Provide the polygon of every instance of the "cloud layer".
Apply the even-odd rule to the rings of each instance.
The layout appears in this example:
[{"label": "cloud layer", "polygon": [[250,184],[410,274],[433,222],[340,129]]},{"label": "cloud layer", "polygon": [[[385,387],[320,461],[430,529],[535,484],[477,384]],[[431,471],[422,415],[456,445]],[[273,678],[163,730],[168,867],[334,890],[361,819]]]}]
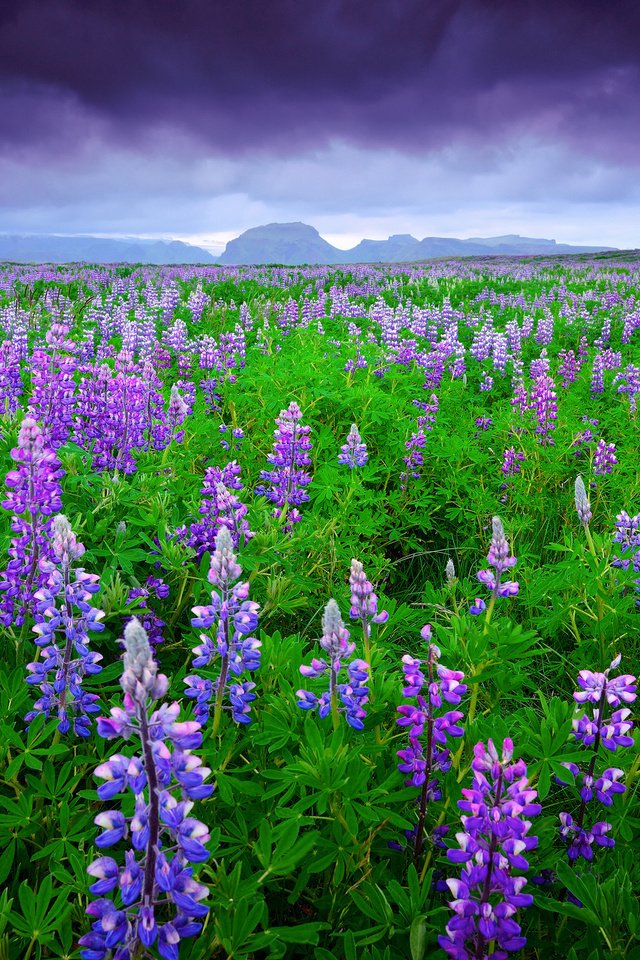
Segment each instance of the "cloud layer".
[{"label": "cloud layer", "polygon": [[269,219],[305,219],[334,236],[381,232],[477,233],[479,222],[512,225],[524,232],[548,224],[558,239],[640,245],[637,186],[640,159],[640,5],[634,0],[613,0],[607,5],[586,0],[529,0],[516,4],[499,0],[333,0],[312,4],[283,0],[213,3],[207,0],[5,0],[0,9],[0,231],[164,232],[180,236],[231,233]]}]

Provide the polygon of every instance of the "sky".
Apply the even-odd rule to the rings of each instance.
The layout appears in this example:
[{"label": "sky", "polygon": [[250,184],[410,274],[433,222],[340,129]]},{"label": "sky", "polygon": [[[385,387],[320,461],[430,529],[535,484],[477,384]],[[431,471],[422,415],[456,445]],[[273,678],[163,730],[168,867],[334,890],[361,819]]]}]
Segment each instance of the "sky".
[{"label": "sky", "polygon": [[364,237],[380,240],[394,233],[467,237],[517,233],[569,242],[640,248],[640,0],[207,0],[0,0],[0,233],[46,233],[179,238],[218,250],[245,229],[268,222],[305,221],[338,247],[348,248]]}]

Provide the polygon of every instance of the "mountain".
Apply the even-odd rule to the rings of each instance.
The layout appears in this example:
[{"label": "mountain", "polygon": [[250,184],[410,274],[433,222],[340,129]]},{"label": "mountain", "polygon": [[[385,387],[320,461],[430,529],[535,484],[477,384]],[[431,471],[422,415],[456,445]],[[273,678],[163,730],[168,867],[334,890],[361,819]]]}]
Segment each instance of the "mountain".
[{"label": "mountain", "polygon": [[250,264],[281,263],[289,265],[298,265],[306,263],[332,264],[338,262],[340,251],[322,238],[314,227],[300,222],[293,223],[272,223],[247,230],[237,238],[228,242],[225,250],[220,257],[220,264]]},{"label": "mountain", "polygon": [[215,264],[216,260],[207,250],[179,241],[148,240],[137,238],[103,238],[88,236],[76,236],[32,235],[22,236],[0,235],[0,261],[27,263],[64,263],[73,262],[106,263],[189,264]]},{"label": "mountain", "polygon": [[425,237],[421,241],[409,234],[395,234],[384,240],[363,240],[350,250],[338,249],[323,239],[315,228],[301,222],[289,223],[272,223],[249,229],[227,244],[222,256],[216,257],[203,248],[178,241],[147,240],[138,238],[103,238],[88,236],[22,236],[0,235],[0,260],[23,263],[66,263],[70,262],[172,264],[217,264],[229,265],[277,263],[289,265],[318,264],[393,263],[419,261],[442,257],[515,255],[556,255],[568,253],[593,253],[615,251],[612,247],[560,245],[555,240],[508,235],[495,237],[462,239],[443,237]]},{"label": "mountain", "polygon": [[224,264],[251,264],[280,263],[289,265],[310,264],[338,264],[407,262],[444,257],[512,255],[557,255],[567,253],[592,253],[616,250],[611,247],[558,244],[555,240],[508,235],[496,237],[462,239],[442,237],[429,237],[419,240],[409,234],[396,234],[382,241],[365,239],[349,250],[340,250],[323,239],[315,228],[299,222],[293,223],[273,223],[250,229],[228,243],[219,261]]}]

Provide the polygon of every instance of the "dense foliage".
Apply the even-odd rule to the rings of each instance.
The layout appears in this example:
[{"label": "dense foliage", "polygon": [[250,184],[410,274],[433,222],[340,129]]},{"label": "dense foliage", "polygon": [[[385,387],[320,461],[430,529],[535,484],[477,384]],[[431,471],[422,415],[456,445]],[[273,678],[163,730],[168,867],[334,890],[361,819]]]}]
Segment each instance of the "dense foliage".
[{"label": "dense foliage", "polygon": [[386,960],[438,957],[640,958],[639,769],[633,722],[639,656],[640,514],[637,405],[640,394],[640,262],[608,256],[590,259],[460,261],[408,267],[292,268],[1,267],[0,276],[0,458],[6,483],[0,529],[0,849],[0,960],[283,958]]}]

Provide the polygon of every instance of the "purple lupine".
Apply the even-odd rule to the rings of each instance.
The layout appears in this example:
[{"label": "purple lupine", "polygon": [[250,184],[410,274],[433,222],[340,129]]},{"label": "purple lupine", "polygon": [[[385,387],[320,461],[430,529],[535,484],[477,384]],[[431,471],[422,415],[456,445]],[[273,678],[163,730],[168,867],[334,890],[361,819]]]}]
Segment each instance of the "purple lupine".
[{"label": "purple lupine", "polygon": [[[621,545],[622,553],[634,551],[630,556],[622,556],[614,554],[611,566],[628,571],[630,564],[635,574],[640,573],[640,513],[632,517],[623,510],[615,519],[616,531],[613,538],[613,543]],[[640,593],[640,577],[634,581],[636,593]],[[640,600],[636,600],[636,606],[640,606]]]},{"label": "purple lupine", "polygon": [[505,477],[512,477],[521,472],[520,463],[524,462],[525,458],[525,454],[521,451],[516,451],[513,446],[504,450],[503,461],[501,466],[501,470]]},{"label": "purple lupine", "polygon": [[[398,766],[400,771],[410,775],[405,785],[420,788],[418,823],[414,837],[414,858],[417,866],[424,840],[424,827],[428,803],[441,799],[439,780],[435,774],[447,772],[451,766],[450,751],[446,744],[447,736],[462,737],[464,732],[458,723],[463,717],[462,711],[450,710],[437,716],[435,712],[443,707],[443,703],[458,706],[467,690],[462,672],[448,669],[437,663],[441,655],[438,647],[431,642],[431,626],[426,624],[421,631],[422,639],[428,643],[427,670],[428,678],[420,671],[423,661],[407,655],[402,657],[405,685],[402,692],[405,697],[415,699],[415,703],[403,704],[398,707],[399,718],[396,723],[402,727],[408,727],[409,747],[396,752],[401,761]],[[427,688],[423,697],[425,683]]]},{"label": "purple lupine", "polygon": [[360,435],[356,424],[352,424],[345,444],[341,445],[341,451],[337,458],[339,464],[347,466],[351,469],[364,466],[368,460],[368,455],[367,448]]},{"label": "purple lupine", "polygon": [[[492,610],[496,599],[516,596],[519,591],[519,585],[517,581],[502,581],[502,574],[517,563],[516,557],[510,554],[509,544],[506,538],[502,522],[496,515],[492,522],[492,538],[486,562],[494,569],[479,570],[477,576],[480,582],[484,584],[491,593],[491,599],[487,615],[489,616]],[[477,598],[474,605],[470,609],[471,615],[477,615],[488,610],[483,599]]]},{"label": "purple lupine", "polygon": [[551,431],[555,429],[557,417],[557,401],[554,381],[547,373],[543,373],[535,378],[533,387],[529,396],[529,408],[534,414],[537,423],[536,432],[542,445],[553,445],[553,441],[550,436]]},{"label": "purple lupine", "polygon": [[[625,674],[610,678],[610,672],[617,669],[622,660],[618,654],[603,673],[581,670],[578,675],[579,690],[572,695],[579,707],[572,723],[574,739],[592,751],[587,773],[581,773],[579,767],[572,763],[565,764],[576,779],[580,795],[580,806],[575,819],[565,811],[560,813],[560,835],[567,844],[567,854],[571,864],[580,858],[590,861],[593,857],[593,846],[613,847],[616,841],[608,835],[612,828],[610,823],[601,820],[585,827],[585,820],[588,805],[594,798],[605,807],[612,806],[615,795],[624,793],[626,788],[619,780],[625,774],[620,768],[608,767],[595,776],[600,745],[610,752],[633,746],[631,712],[628,706],[636,700],[636,676]],[[580,713],[583,705],[591,705],[589,713]]]},{"label": "purple lupine", "polygon": [[90,735],[90,714],[98,712],[98,695],[82,692],[82,681],[85,676],[98,674],[102,668],[98,665],[103,655],[89,650],[89,632],[103,631],[103,612],[92,606],[91,598],[100,588],[98,575],[87,573],[81,568],[72,568],[72,563],[85,554],[84,546],[78,542],[66,517],[59,513],[52,522],[52,547],[53,561],[41,560],[41,568],[47,575],[47,582],[35,595],[37,624],[32,628],[37,635],[36,644],[42,651],[42,659],[28,664],[27,684],[39,686],[42,695],[25,718],[28,724],[41,713],[48,719],[54,713],[58,718],[58,730],[65,735],[72,729],[75,735],[85,738]]},{"label": "purple lupine", "polygon": [[606,475],[611,473],[613,468],[618,462],[616,455],[616,446],[612,443],[608,443],[602,438],[600,438],[597,445],[593,461],[594,473],[598,476]]},{"label": "purple lupine", "polygon": [[[160,578],[149,576],[144,587],[130,588],[126,602],[127,606],[135,605],[135,610],[141,621],[143,627],[147,633],[150,644],[154,647],[164,641],[163,630],[165,622],[157,616],[156,612],[149,604],[149,599],[153,596],[160,601],[169,597],[170,587]],[[133,618],[129,617],[125,622],[125,626]]]},{"label": "purple lupine", "polygon": [[514,872],[528,870],[528,862],[524,855],[537,846],[537,837],[528,835],[532,822],[524,818],[538,815],[542,809],[535,801],[538,792],[528,787],[527,769],[522,759],[513,763],[513,742],[505,738],[500,755],[490,739],[486,746],[479,742],[474,748],[472,789],[464,788],[458,806],[463,812],[461,819],[463,830],[455,835],[460,848],[446,851],[449,862],[463,865],[460,877],[446,880],[454,899],[448,905],[454,913],[438,943],[453,960],[506,960],[507,954],[523,948],[527,943],[515,918],[518,909],[533,904],[533,896],[521,892],[528,881]]},{"label": "purple lupine", "polygon": [[82,960],[125,960],[144,955],[154,946],[164,960],[178,960],[180,940],[198,935],[209,909],[203,902],[209,889],[194,878],[192,865],[206,861],[209,832],[205,825],[189,815],[196,801],[209,797],[215,788],[205,783],[211,771],[191,751],[200,747],[203,739],[198,721],[179,721],[179,703],[156,705],[167,694],[169,679],[158,671],[146,633],[135,618],[127,626],[124,633],[125,651],[121,685],[124,691],[124,707],[112,707],[109,718],[98,718],[98,733],[106,739],[140,739],[140,751],[133,756],[117,754],[96,768],[95,775],[104,782],[97,791],[101,800],[109,800],[130,790],[134,803],[124,802],[124,812],[116,808],[100,813],[93,822],[104,831],[95,840],[101,852],[125,839],[131,842],[122,859],[101,855],[87,869],[95,881],[89,890],[98,897],[86,910],[93,919],[92,930],[80,938]]},{"label": "purple lupine", "polygon": [[[335,599],[330,599],[325,608],[322,622],[323,634],[318,642],[327,655],[327,660],[313,658],[310,666],[302,665],[299,672],[306,678],[313,679],[329,676],[329,687],[319,698],[315,693],[302,689],[297,691],[298,705],[303,710],[318,709],[318,714],[323,720],[331,713],[334,729],[338,729],[340,713],[344,713],[348,724],[356,730],[363,730],[363,721],[366,716],[364,705],[368,700],[369,689],[366,685],[369,677],[369,664],[360,658],[351,659],[356,649],[355,643],[350,641],[350,635],[343,622]],[[345,682],[339,682],[342,669],[346,668],[347,678]]]},{"label": "purple lupine", "polygon": [[249,582],[238,582],[242,570],[235,557],[231,535],[227,527],[221,527],[217,535],[208,578],[213,585],[211,605],[193,607],[194,617],[191,622],[194,627],[208,630],[215,627],[215,639],[204,633],[200,634],[200,644],[194,648],[192,666],[199,670],[210,666],[214,661],[219,660],[218,675],[214,678],[195,674],[185,677],[186,696],[196,700],[195,714],[201,725],[209,719],[211,699],[215,697],[212,733],[217,736],[226,698],[235,723],[250,724],[251,703],[255,700],[255,683],[241,679],[242,675],[257,670],[260,665],[260,641],[251,635],[258,625],[258,603],[248,600]]},{"label": "purple lupine", "polygon": [[216,537],[222,526],[226,526],[231,534],[234,548],[238,549],[255,535],[250,529],[246,517],[248,509],[232,491],[243,490],[243,485],[240,479],[241,468],[235,460],[226,464],[223,468],[213,466],[206,469],[203,485],[200,491],[202,500],[198,511],[202,519],[177,532],[196,553],[196,560],[200,561],[205,552],[213,553]]},{"label": "purple lupine", "polygon": [[301,517],[297,507],[310,498],[305,489],[311,482],[311,475],[304,469],[311,464],[309,453],[312,447],[309,437],[310,427],[301,424],[302,413],[297,403],[293,400],[287,409],[282,411],[277,419],[272,453],[267,458],[273,469],[261,471],[260,478],[265,482],[256,488],[256,494],[265,496],[275,504],[274,515],[278,519],[284,515],[286,519],[284,530],[290,531],[293,524],[300,521]]},{"label": "purple lupine", "polygon": [[579,520],[586,529],[591,519],[592,515],[590,504],[582,476],[577,476],[575,483],[575,505]]},{"label": "purple lupine", "polygon": [[51,516],[62,509],[60,479],[64,474],[56,454],[45,446],[41,429],[33,418],[25,417],[20,428],[17,447],[12,449],[10,455],[18,467],[7,473],[6,482],[9,491],[1,506],[13,513],[11,524],[13,535],[10,543],[8,568],[0,574],[0,600],[1,620],[4,626],[22,626],[28,614],[33,610],[35,592],[45,584],[48,575],[40,566],[40,561],[52,559],[50,536]]},{"label": "purple lupine", "polygon": [[370,664],[370,649],[371,625],[385,623],[390,615],[384,610],[378,611],[378,598],[374,591],[373,585],[367,578],[361,562],[356,559],[352,559],[351,564],[349,582],[351,590],[351,600],[350,617],[361,622],[363,634],[365,661]]}]

